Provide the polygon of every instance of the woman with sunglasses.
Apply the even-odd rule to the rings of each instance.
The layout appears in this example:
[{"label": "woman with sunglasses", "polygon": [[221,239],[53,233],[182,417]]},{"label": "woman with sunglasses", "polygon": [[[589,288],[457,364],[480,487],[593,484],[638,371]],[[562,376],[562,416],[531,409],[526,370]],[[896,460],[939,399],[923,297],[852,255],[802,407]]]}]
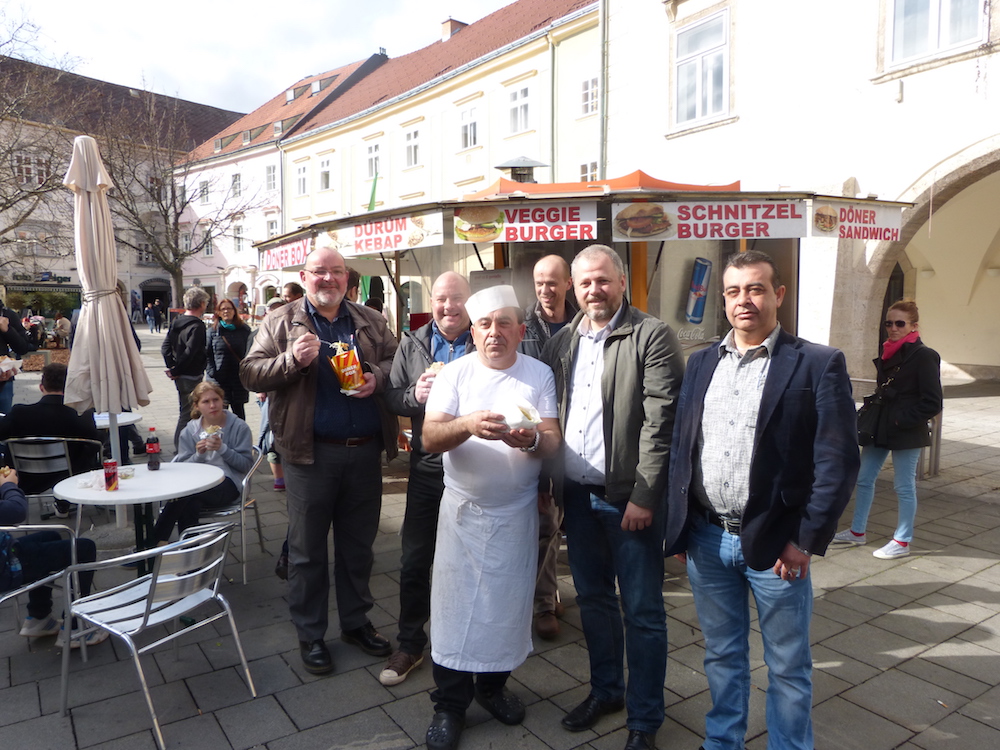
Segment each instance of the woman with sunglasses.
[{"label": "woman with sunglasses", "polygon": [[909,555],[917,506],[916,473],[921,448],[931,444],[927,421],[942,411],[942,391],[940,373],[940,355],[921,342],[918,332],[918,307],[912,300],[900,300],[889,307],[884,323],[887,334],[881,357],[874,359],[881,401],[878,424],[872,444],[863,446],[851,527],[834,535],[835,542],[859,545],[866,544],[866,525],[874,496],[875,482],[888,455],[892,453],[895,490],[899,505],[897,526],[891,540],[872,554],[877,558],[889,560]]},{"label": "woman with sunglasses", "polygon": [[207,354],[206,375],[208,380],[221,386],[225,394],[225,399],[232,412],[245,421],[245,405],[249,399],[249,392],[242,384],[239,377],[240,363],[247,353],[251,331],[241,318],[233,302],[229,299],[223,299],[217,303],[215,310],[216,318],[215,326],[209,327],[207,334]]}]

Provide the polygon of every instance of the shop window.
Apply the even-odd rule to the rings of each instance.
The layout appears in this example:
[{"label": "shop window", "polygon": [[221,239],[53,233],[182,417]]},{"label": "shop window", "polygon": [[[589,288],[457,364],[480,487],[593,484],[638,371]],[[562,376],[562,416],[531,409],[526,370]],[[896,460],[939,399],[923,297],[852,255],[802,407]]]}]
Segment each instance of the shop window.
[{"label": "shop window", "polygon": [[477,121],[476,107],[471,107],[462,111],[460,116],[461,120],[460,136],[461,138],[461,149],[468,149],[478,145]]},{"label": "shop window", "polygon": [[375,143],[368,146],[367,151],[367,169],[368,179],[374,179],[379,172],[379,163],[380,159],[379,154],[379,144]]},{"label": "shop window", "polygon": [[582,88],[582,114],[587,115],[597,113],[598,109],[598,78],[594,77],[583,81]]},{"label": "shop window", "polygon": [[419,131],[415,129],[405,134],[405,161],[406,167],[414,167],[420,164],[419,155]]},{"label": "shop window", "polygon": [[887,26],[891,31],[891,57],[893,64],[905,63],[918,59],[958,50],[965,47],[977,45],[985,41],[985,20],[989,5],[978,0],[894,0],[890,5],[891,20]]},{"label": "shop window", "polygon": [[728,103],[729,52],[728,31],[728,12],[723,12],[698,23],[685,27],[677,32],[675,48],[676,123],[683,124],[727,115]]},{"label": "shop window", "polygon": [[267,165],[265,168],[265,189],[269,191],[275,191],[277,186],[276,181],[276,165]]},{"label": "shop window", "polygon": [[510,133],[515,134],[524,132],[529,129],[529,90],[526,86],[510,93],[510,108],[509,112],[510,120]]},{"label": "shop window", "polygon": [[308,191],[307,184],[307,171],[308,173],[307,165],[303,164],[297,167],[296,172],[296,196],[302,196],[306,195]]}]

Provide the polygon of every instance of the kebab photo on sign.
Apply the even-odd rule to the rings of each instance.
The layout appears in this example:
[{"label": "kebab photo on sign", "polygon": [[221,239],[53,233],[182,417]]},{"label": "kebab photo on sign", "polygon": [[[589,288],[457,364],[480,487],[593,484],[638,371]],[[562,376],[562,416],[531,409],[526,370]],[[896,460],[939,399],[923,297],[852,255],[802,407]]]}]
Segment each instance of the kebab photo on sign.
[{"label": "kebab photo on sign", "polygon": [[661,205],[654,203],[632,203],[618,213],[614,220],[615,231],[620,235],[630,238],[635,237],[649,237],[666,233],[672,228],[673,224]]}]

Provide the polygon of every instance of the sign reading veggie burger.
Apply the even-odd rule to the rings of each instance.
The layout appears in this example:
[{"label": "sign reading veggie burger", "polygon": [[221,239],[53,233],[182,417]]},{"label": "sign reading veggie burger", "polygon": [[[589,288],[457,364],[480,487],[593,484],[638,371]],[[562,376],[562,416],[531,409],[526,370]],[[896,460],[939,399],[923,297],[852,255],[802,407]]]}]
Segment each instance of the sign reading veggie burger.
[{"label": "sign reading veggie burger", "polygon": [[597,235],[596,218],[596,206],[593,202],[580,204],[537,204],[499,207],[490,205],[472,206],[455,209],[454,229],[455,243],[526,242],[541,242],[571,240],[595,240]]}]

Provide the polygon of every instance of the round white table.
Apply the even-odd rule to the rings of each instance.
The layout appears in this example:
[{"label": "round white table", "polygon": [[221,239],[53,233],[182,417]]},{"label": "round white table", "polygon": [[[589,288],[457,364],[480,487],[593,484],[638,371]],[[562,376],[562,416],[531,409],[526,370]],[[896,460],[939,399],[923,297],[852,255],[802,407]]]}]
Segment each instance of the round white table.
[{"label": "round white table", "polygon": [[[117,425],[120,427],[133,424],[140,422],[143,418],[141,414],[137,412],[123,412],[117,415]],[[98,413],[94,412],[94,418],[95,424],[98,429],[105,430],[109,429],[109,413]]]},{"label": "round white table", "polygon": [[[56,484],[52,491],[55,497],[79,505],[133,505],[135,514],[136,548],[141,551],[151,546],[152,519],[152,503],[167,500],[185,497],[220,484],[226,476],[221,468],[206,464],[187,462],[174,463],[162,463],[159,471],[151,471],[143,464],[130,467],[135,469],[134,476],[128,479],[119,478],[119,489],[114,491],[80,486],[80,479],[94,480],[98,476],[103,483],[103,468],[69,477]],[[79,535],[82,512],[77,514],[77,534]]]}]

